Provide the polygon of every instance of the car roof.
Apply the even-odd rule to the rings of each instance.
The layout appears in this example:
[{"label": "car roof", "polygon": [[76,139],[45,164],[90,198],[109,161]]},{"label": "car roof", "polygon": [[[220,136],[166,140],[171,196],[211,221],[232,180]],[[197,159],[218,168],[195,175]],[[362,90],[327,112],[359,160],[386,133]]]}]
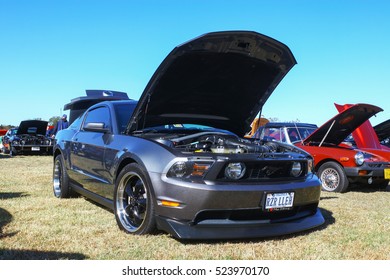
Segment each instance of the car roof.
[{"label": "car roof", "polygon": [[305,123],[299,123],[281,122],[269,122],[263,126],[267,128],[270,127],[280,128],[283,127],[298,127],[313,128],[317,128],[317,125],[313,124]]}]

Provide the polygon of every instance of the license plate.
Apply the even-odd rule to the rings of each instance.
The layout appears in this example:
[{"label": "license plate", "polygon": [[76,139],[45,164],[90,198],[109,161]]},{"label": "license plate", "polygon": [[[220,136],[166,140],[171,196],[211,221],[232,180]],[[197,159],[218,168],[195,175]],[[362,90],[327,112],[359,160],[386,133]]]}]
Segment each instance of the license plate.
[{"label": "license plate", "polygon": [[384,178],[386,179],[390,179],[390,169],[384,169]]},{"label": "license plate", "polygon": [[286,193],[268,193],[266,196],[265,210],[274,209],[278,209],[289,208],[293,206],[294,198],[294,192],[290,192]]},{"label": "license plate", "polygon": [[31,150],[34,151],[40,151],[40,147],[31,147]]}]

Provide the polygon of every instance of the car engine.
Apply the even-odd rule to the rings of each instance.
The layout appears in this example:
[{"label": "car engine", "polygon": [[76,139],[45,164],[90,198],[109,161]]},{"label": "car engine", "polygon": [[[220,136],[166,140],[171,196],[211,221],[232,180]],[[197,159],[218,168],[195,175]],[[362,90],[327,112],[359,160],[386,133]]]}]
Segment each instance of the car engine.
[{"label": "car engine", "polygon": [[271,141],[263,141],[252,139],[240,138],[235,135],[217,132],[212,133],[208,132],[200,132],[194,134],[176,137],[161,137],[154,140],[167,146],[187,152],[233,154],[256,153],[275,153],[296,151],[303,152],[293,146],[282,143]]}]

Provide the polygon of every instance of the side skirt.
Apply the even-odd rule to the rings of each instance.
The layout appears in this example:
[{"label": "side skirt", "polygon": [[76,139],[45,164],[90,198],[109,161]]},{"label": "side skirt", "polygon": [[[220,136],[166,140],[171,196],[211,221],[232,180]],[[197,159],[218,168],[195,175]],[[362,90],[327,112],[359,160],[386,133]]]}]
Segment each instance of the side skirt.
[{"label": "side skirt", "polygon": [[94,193],[80,186],[73,183],[70,183],[72,190],[73,190],[81,195],[86,197],[94,201],[99,204],[103,205],[103,206],[112,210],[113,212],[114,208],[114,205],[112,200],[105,198]]}]

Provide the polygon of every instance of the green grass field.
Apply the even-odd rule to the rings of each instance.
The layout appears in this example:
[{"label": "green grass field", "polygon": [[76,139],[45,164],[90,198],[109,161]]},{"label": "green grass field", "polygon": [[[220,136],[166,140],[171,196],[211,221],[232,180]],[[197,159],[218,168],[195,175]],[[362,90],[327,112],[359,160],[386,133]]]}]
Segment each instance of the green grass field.
[{"label": "green grass field", "polygon": [[226,241],[192,242],[181,242],[164,233],[146,236],[134,236],[123,233],[117,227],[113,213],[82,197],[60,200],[53,196],[51,183],[52,177],[52,158],[48,156],[18,156],[13,158],[0,154],[0,259],[49,259],[138,260],[142,259],[157,260],[317,260],[390,260],[390,192],[374,189],[368,186],[353,190],[344,194],[322,192],[320,207],[326,221],[324,225],[314,230],[287,236],[263,239]]}]

